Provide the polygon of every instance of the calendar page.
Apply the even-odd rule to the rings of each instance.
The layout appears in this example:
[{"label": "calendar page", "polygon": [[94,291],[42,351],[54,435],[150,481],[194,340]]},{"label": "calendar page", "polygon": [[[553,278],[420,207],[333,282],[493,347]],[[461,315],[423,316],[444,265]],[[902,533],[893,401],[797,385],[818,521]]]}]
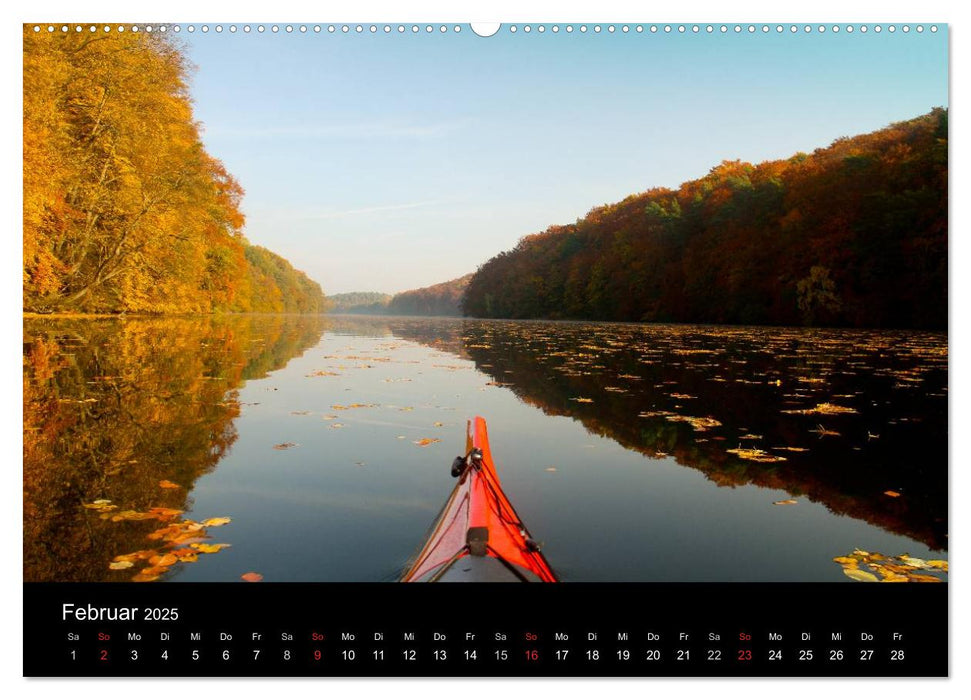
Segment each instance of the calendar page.
[{"label": "calendar page", "polygon": [[946,22],[753,22],[386,22],[30,23],[23,24],[23,513],[24,676],[560,677],[939,677],[948,675],[949,481],[948,167],[949,161],[949,28]]}]

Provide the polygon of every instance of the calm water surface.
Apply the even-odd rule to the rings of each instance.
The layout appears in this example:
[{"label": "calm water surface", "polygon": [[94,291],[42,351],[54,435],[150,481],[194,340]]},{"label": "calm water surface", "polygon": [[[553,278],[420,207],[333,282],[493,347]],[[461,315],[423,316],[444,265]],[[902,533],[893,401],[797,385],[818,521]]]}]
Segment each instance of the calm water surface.
[{"label": "calm water surface", "polygon": [[134,580],[233,581],[253,571],[268,581],[393,581],[416,550],[452,487],[450,460],[464,448],[465,419],[477,414],[488,420],[493,453],[507,493],[564,581],[849,581],[833,558],[859,550],[938,560],[947,559],[947,339],[945,334],[757,328],[345,317],[237,316],[224,318],[30,319],[24,321],[24,580]]}]

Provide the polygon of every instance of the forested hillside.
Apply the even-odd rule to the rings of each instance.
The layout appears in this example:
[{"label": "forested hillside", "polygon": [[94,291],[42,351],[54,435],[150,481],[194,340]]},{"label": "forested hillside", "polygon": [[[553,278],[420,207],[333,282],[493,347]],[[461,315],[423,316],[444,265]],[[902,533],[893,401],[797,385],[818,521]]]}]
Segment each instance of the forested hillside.
[{"label": "forested hillside", "polygon": [[758,165],[729,160],[676,190],[656,188],[594,210],[577,222],[523,238],[513,250],[501,253],[481,266],[472,278],[462,306],[465,314],[482,317],[603,319],[607,320],[946,328],[947,324],[947,248],[948,114],[943,108],[866,135],[838,139],[829,147]]},{"label": "forested hillside", "polygon": [[274,253],[249,245],[243,235],[242,189],[220,162],[205,152],[193,114],[187,83],[189,67],[177,44],[158,32],[38,33],[24,27],[24,140],[23,305],[29,311],[121,312],[322,311],[325,301],[319,286]]},{"label": "forested hillside", "polygon": [[393,297],[388,306],[388,314],[406,315],[458,316],[462,315],[461,305],[464,294],[472,277],[472,273],[462,277],[428,287],[408,291],[397,294]]},{"label": "forested hillside", "polygon": [[351,292],[347,293],[328,295],[331,313],[368,314],[382,314],[387,313],[387,307],[393,295],[375,292]]}]

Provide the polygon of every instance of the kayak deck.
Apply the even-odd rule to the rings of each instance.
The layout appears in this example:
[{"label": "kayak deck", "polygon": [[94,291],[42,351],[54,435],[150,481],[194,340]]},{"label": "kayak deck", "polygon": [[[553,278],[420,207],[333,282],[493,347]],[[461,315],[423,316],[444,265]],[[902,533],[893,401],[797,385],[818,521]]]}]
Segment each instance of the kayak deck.
[{"label": "kayak deck", "polygon": [[424,546],[400,581],[408,582],[556,582],[556,576],[502,490],[491,455],[485,420],[477,416],[467,425],[466,458],[457,458],[453,470],[459,480],[433,526]]}]

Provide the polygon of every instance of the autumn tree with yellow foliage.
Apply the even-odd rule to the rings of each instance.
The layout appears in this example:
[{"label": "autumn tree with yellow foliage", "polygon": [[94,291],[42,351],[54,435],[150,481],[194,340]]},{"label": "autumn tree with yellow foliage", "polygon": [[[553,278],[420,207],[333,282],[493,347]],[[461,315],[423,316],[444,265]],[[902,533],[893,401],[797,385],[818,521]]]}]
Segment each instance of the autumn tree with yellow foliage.
[{"label": "autumn tree with yellow foliage", "polygon": [[[187,81],[189,65],[176,43],[164,34],[144,32],[76,32],[36,33],[24,26],[24,176],[23,285],[25,310],[95,312],[322,311],[325,301],[319,286],[274,253],[250,247],[243,235],[242,187],[204,148],[193,116]],[[268,257],[280,273],[267,276]]]}]

